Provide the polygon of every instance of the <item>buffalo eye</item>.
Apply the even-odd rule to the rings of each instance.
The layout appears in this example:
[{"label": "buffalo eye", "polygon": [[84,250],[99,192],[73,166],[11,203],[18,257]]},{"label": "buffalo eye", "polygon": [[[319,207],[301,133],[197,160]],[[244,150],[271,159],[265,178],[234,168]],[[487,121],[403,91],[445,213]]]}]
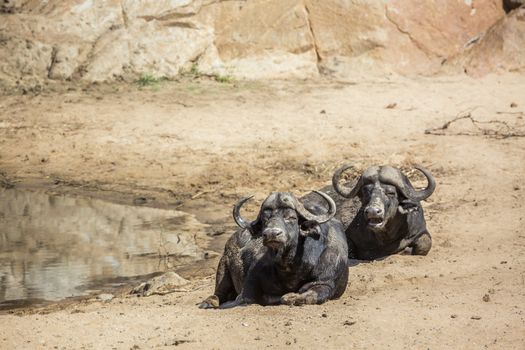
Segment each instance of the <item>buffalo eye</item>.
[{"label": "buffalo eye", "polygon": [[390,185],[381,186],[383,187],[383,189],[384,193],[389,197],[393,198],[397,196],[397,191],[395,187]]},{"label": "buffalo eye", "polygon": [[263,218],[268,219],[272,216],[272,210],[270,209],[266,209],[262,211]]},{"label": "buffalo eye", "polygon": [[392,197],[392,198],[396,196],[396,191],[392,190],[386,190],[385,192],[388,197]]},{"label": "buffalo eye", "polygon": [[295,210],[291,210],[289,209],[285,211],[283,216],[286,221],[293,221],[297,220],[297,216],[295,212]]},{"label": "buffalo eye", "polygon": [[369,197],[372,191],[373,187],[373,185],[365,185],[367,186],[363,186],[361,190],[363,196],[368,197]]}]

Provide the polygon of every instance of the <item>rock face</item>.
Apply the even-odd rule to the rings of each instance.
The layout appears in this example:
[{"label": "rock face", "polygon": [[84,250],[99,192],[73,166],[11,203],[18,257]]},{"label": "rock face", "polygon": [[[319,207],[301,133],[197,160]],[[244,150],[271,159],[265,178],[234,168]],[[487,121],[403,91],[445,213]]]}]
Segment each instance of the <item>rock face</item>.
[{"label": "rock face", "polygon": [[451,59],[447,66],[451,70],[456,72],[461,71],[473,76],[481,76],[493,72],[525,72],[525,7],[521,7],[512,11],[505,17],[499,21],[476,43],[464,52]]},{"label": "rock face", "polygon": [[62,1],[0,0],[0,80],[8,83],[42,81],[47,79],[62,80],[80,80],[91,82],[134,78],[144,73],[171,78],[193,67],[206,74],[230,75],[239,78],[308,78],[326,74],[343,77],[374,74],[433,74],[439,70],[443,61],[461,51],[467,43],[483,33],[505,15],[502,0],[453,0],[431,1],[401,0],[330,0],[324,1],[300,0],[227,0],[66,0]]},{"label": "rock face", "polygon": [[466,42],[474,36],[488,28],[504,15],[500,1],[416,1],[395,0],[391,1],[308,1],[308,7],[320,57],[327,69],[343,75],[351,75],[355,72],[365,70],[366,75],[378,70],[382,73],[421,74],[432,74],[438,71],[443,60],[450,55],[458,52]]}]

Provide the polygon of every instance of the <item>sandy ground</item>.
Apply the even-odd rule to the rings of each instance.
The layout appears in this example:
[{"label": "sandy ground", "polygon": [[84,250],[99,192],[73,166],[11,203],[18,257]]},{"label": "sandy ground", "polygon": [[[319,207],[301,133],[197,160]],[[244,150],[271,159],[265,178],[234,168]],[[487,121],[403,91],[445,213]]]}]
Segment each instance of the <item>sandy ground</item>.
[{"label": "sandy ground", "polygon": [[[167,83],[146,90],[131,86],[52,87],[37,95],[6,94],[0,97],[0,178],[20,186],[46,186],[49,191],[86,194],[129,203],[137,195],[147,198],[147,205],[169,207],[196,213],[200,220],[210,224],[216,237],[209,245],[218,252],[233,227],[229,208],[241,196],[254,193],[257,203],[273,190],[290,190],[299,195],[329,183],[332,171],[343,163],[352,161],[360,170],[376,163],[409,167],[419,162],[431,170],[439,182],[435,194],[424,204],[434,245],[428,257],[398,256],[350,267],[349,285],[343,298],[318,306],[292,307],[262,307],[257,305],[229,310],[199,310],[195,304],[213,292],[215,257],[201,270],[185,275],[192,278],[192,291],[145,298],[119,297],[108,303],[94,302],[73,303],[62,308],[26,310],[0,315],[0,349],[66,348],[129,349],[164,347],[213,349],[308,348],[525,349],[525,247],[524,216],[525,137],[504,137],[525,132],[525,76],[507,75],[474,80],[463,77],[408,80],[397,78],[369,81],[343,82],[325,81],[221,84],[203,81]],[[465,118],[443,130],[444,136],[425,134],[425,130],[441,126],[446,122],[468,111],[478,121],[498,120],[512,127],[509,131],[502,123],[475,124]],[[247,215],[254,215],[255,202]]]}]

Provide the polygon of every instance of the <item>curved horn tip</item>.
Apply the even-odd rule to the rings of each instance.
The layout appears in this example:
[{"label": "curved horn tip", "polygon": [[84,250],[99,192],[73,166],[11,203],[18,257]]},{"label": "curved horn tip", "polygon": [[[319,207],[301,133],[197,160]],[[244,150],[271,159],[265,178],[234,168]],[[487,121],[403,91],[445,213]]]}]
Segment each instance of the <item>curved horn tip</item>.
[{"label": "curved horn tip", "polygon": [[343,171],[348,169],[354,167],[354,164],[350,163],[347,163],[343,165],[339,168],[342,169]]},{"label": "curved horn tip", "polygon": [[435,181],[434,177],[429,170],[424,167],[420,165],[414,165],[414,168],[418,170],[424,174],[427,179],[428,180],[434,182],[436,182]]},{"label": "curved horn tip", "polygon": [[338,174],[339,177],[344,171],[345,171],[349,169],[354,167],[354,165],[350,163],[347,163],[338,168],[337,169],[333,175]]},{"label": "curved horn tip", "polygon": [[331,196],[324,192],[317,190],[313,190],[313,192],[314,192],[325,198],[326,200],[330,202],[334,202],[335,203],[333,199],[332,200]]},{"label": "curved horn tip", "polygon": [[312,191],[324,198],[327,202],[329,206],[326,219],[325,221],[327,221],[331,219],[335,216],[337,209],[335,201],[327,194],[321,191],[315,190]]},{"label": "curved horn tip", "polygon": [[423,173],[423,174],[427,180],[428,184],[426,188],[422,190],[415,192],[414,195],[418,200],[424,200],[429,197],[434,191],[436,186],[436,182],[433,176],[429,170],[420,165],[415,165],[414,168],[418,170]]},{"label": "curved horn tip", "polygon": [[414,168],[418,170],[419,170],[424,173],[429,173],[427,174],[431,175],[431,172],[426,168],[421,165],[417,164],[419,165],[414,165]]},{"label": "curved horn tip", "polygon": [[321,196],[326,198],[327,197],[331,199],[329,200],[332,200],[330,196],[327,194],[321,191],[317,190],[312,190],[310,191],[318,194]]},{"label": "curved horn tip", "polygon": [[314,221],[320,224],[328,221],[334,217],[336,211],[336,207],[335,203],[331,197],[324,193],[319,191],[313,190],[312,192],[319,194],[327,203],[328,201],[329,208],[327,213],[321,214],[319,215],[311,213],[308,209],[306,209],[304,205],[301,201],[294,197],[296,208],[296,210],[304,219]]},{"label": "curved horn tip", "polygon": [[243,219],[240,213],[240,210],[244,203],[254,197],[254,195],[249,196],[241,198],[234,206],[233,209],[233,216],[234,220],[238,226],[244,229],[249,228],[251,224],[251,222],[247,222],[244,218]]},{"label": "curved horn tip", "polygon": [[333,176],[332,177],[332,185],[334,189],[337,193],[343,197],[348,198],[354,197],[357,192],[356,187],[358,184],[357,182],[353,189],[349,189],[342,186],[340,183],[342,173],[349,169],[354,167],[354,165],[352,164],[345,164],[339,168],[335,171]]},{"label": "curved horn tip", "polygon": [[238,202],[234,205],[234,209],[238,207],[236,206],[239,206],[239,208],[246,202],[255,196],[253,195],[252,195],[245,197],[241,197]]}]

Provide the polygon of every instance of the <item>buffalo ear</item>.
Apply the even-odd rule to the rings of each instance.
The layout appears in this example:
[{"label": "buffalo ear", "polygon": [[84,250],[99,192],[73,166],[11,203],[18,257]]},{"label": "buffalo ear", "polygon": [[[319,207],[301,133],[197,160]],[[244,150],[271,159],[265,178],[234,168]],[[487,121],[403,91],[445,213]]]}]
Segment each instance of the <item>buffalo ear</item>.
[{"label": "buffalo ear", "polygon": [[399,205],[398,209],[401,214],[407,214],[414,211],[417,211],[419,206],[418,202],[413,201],[409,199],[405,199],[400,202]]},{"label": "buffalo ear", "polygon": [[316,239],[316,240],[320,238],[321,234],[321,229],[319,223],[315,221],[311,220],[304,220],[300,225],[300,235],[304,237],[310,237]]}]

